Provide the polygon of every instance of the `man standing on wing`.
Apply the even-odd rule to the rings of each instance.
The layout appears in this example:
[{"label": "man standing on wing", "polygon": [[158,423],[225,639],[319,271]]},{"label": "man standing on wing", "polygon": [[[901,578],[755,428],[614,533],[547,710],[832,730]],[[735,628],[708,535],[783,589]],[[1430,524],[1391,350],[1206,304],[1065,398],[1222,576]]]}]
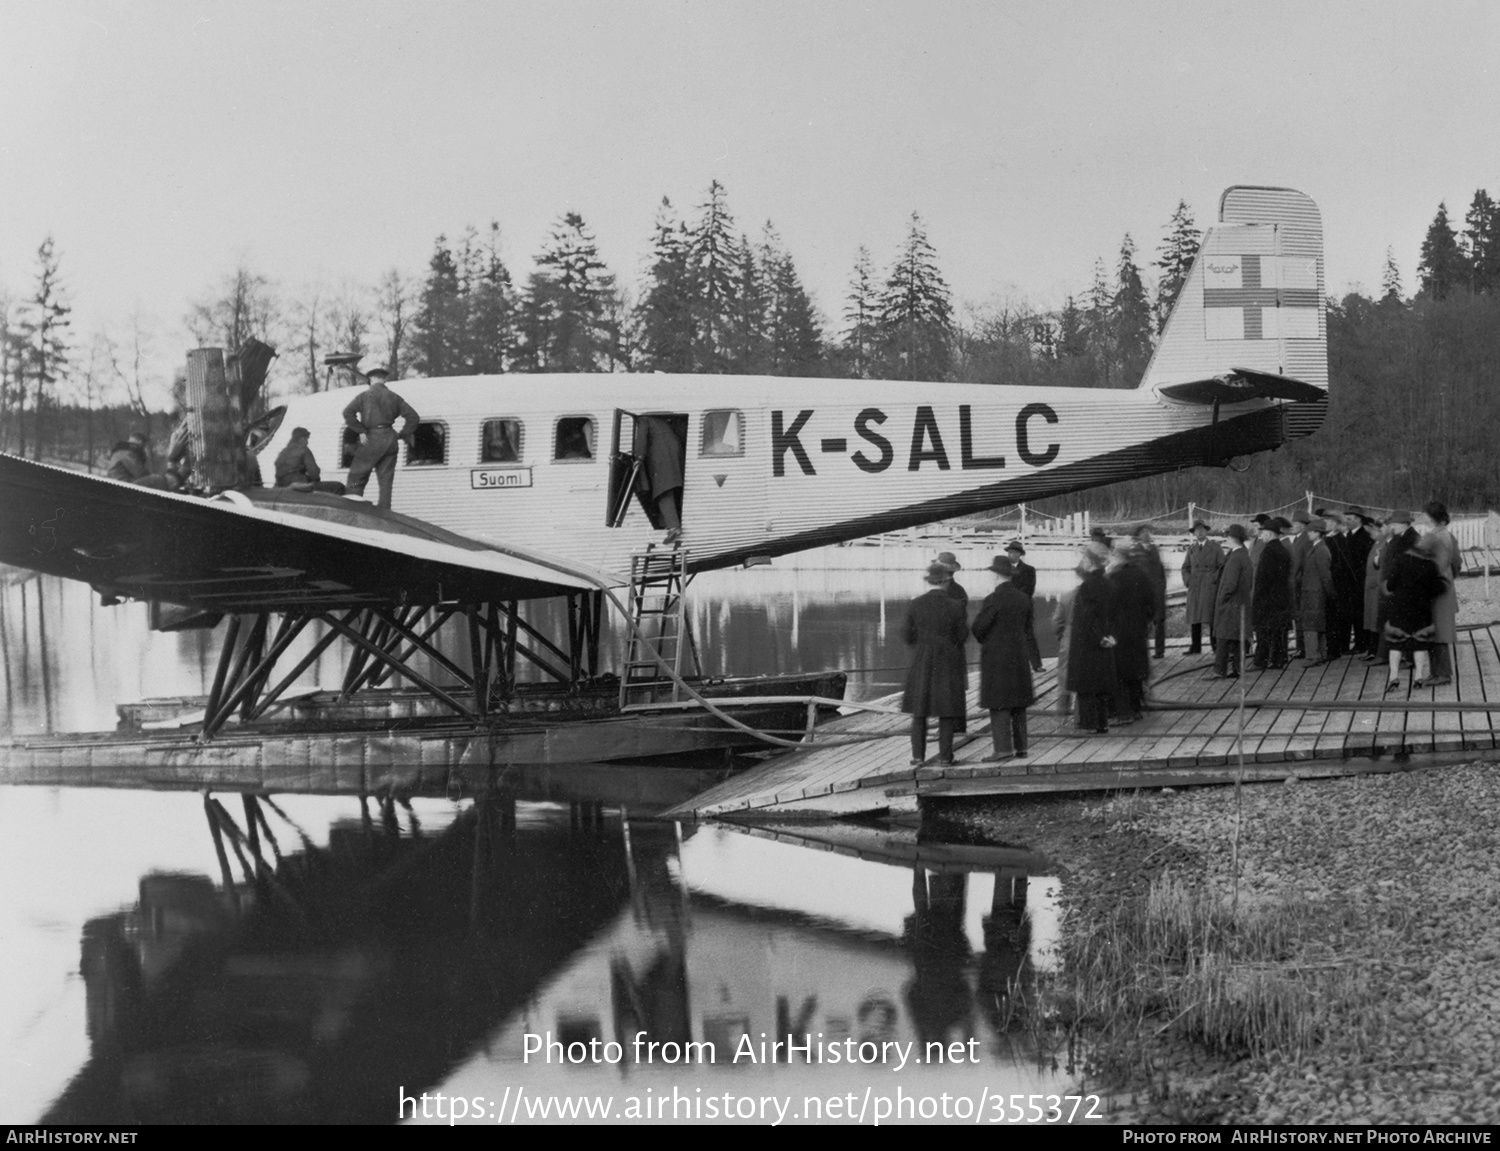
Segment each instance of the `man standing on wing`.
[{"label": "man standing on wing", "polygon": [[[379,508],[391,508],[391,492],[398,451],[398,442],[404,440],[410,445],[413,431],[420,418],[407,402],[386,386],[385,380],[390,374],[386,368],[378,367],[367,373],[371,385],[347,406],[343,413],[346,426],[359,434],[359,444],[350,467],[347,483],[347,495],[362,498],[371,470],[375,472],[379,490]],[[398,416],[404,421],[399,434],[393,427]]]}]

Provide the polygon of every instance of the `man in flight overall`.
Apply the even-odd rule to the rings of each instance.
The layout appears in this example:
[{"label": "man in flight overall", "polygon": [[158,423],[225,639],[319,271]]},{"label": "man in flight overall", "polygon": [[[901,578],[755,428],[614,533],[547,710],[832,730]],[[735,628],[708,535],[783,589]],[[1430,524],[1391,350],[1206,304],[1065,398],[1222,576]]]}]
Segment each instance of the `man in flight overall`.
[{"label": "man in flight overall", "polygon": [[[385,381],[390,373],[384,368],[376,367],[367,374],[371,385],[344,409],[343,416],[347,427],[359,433],[359,444],[350,467],[347,483],[347,495],[362,498],[371,471],[375,471],[379,492],[378,507],[390,509],[392,484],[398,453],[398,441],[405,440],[410,444],[413,431],[420,418],[407,402],[387,387]],[[404,422],[399,433],[393,428],[398,415]]]}]

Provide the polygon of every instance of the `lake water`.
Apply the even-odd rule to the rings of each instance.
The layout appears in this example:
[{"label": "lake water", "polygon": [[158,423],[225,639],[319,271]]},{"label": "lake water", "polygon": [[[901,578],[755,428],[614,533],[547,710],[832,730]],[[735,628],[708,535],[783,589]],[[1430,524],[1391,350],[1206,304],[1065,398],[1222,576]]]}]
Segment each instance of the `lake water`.
[{"label": "lake water", "polygon": [[[1055,960],[1058,885],[1047,862],[1025,848],[930,843],[911,829],[844,826],[758,831],[656,822],[625,811],[494,796],[482,801],[417,800],[409,807],[356,798],[280,797],[248,807],[237,794],[0,788],[0,975],[1,1121],[70,1123],[396,1121],[447,1122],[461,1101],[465,1121],[541,1120],[540,1108],[580,1105],[703,1122],[784,1104],[786,1121],[859,1109],[887,1120],[995,1119],[994,1096],[1064,1094],[1066,1081],[1011,1019],[1013,988]],[[87,587],[8,573],[0,584],[1,726],[8,734],[112,729],[116,702],[208,691],[219,633],[152,634],[142,604],[102,608]],[[699,577],[690,608],[708,674],[853,669],[851,695],[866,699],[898,688],[906,657],[898,626],[919,581],[874,572],[799,572],[774,568]],[[304,686],[337,687],[339,664],[324,659]],[[1039,639],[1051,654],[1050,602],[1039,600]],[[989,577],[967,577],[977,607]]]}]

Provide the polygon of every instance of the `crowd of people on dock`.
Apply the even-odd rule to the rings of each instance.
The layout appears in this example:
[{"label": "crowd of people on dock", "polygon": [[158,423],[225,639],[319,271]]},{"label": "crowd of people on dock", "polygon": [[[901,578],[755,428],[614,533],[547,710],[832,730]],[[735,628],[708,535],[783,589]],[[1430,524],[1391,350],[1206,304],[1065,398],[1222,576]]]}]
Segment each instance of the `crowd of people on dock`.
[{"label": "crowd of people on dock", "polygon": [[1201,653],[1205,628],[1215,656],[1214,677],[1236,678],[1243,672],[1282,668],[1292,659],[1305,659],[1313,666],[1348,657],[1389,664],[1388,691],[1399,687],[1403,665],[1414,666],[1414,687],[1452,683],[1457,604],[1454,580],[1463,568],[1446,505],[1434,500],[1418,515],[1398,509],[1381,521],[1356,507],[1295,512],[1291,520],[1263,515],[1254,518],[1259,529],[1253,542],[1242,525],[1229,525],[1223,545],[1210,538],[1209,526],[1198,521],[1181,570],[1187,591],[1186,619],[1190,629],[1189,654]]},{"label": "crowd of people on dock", "polygon": [[[1232,523],[1215,539],[1210,525],[1198,520],[1182,563],[1189,655],[1203,654],[1205,641],[1214,658],[1210,679],[1235,679],[1246,673],[1278,669],[1299,658],[1313,666],[1348,657],[1388,665],[1387,692],[1400,688],[1402,668],[1412,667],[1414,688],[1451,683],[1458,607],[1453,583],[1463,565],[1444,504],[1433,501],[1418,515],[1394,510],[1382,522],[1356,507],[1295,512],[1291,520],[1265,514],[1254,517],[1255,529]],[[953,764],[954,736],[964,730],[967,683],[966,644],[971,635],[980,645],[980,706],[990,713],[993,750],[986,762],[999,762],[1028,755],[1027,709],[1035,700],[1032,676],[1042,668],[1034,627],[1035,570],[1024,561],[1025,547],[1016,540],[988,567],[997,584],[970,625],[966,593],[954,578],[960,564],[945,551],[927,569],[928,592],[911,603],[903,635],[914,650],[901,706],[911,715],[911,764],[925,763],[928,719],[938,719],[938,764]],[[1096,528],[1075,567],[1079,583],[1061,598],[1053,619],[1058,641],[1059,708],[1086,731],[1099,733],[1143,718],[1152,659],[1165,656],[1167,575],[1149,523],[1118,541]]]}]

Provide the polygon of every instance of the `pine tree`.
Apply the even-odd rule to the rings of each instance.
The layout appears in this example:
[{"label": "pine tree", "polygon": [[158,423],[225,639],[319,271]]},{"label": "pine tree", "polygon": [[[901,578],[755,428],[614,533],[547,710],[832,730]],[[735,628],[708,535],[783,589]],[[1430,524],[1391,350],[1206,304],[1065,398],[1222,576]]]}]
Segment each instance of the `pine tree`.
[{"label": "pine tree", "polygon": [[689,265],[689,235],[665,195],[654,223],[651,262],[646,284],[636,316],[644,368],[655,371],[685,373],[694,370],[694,301],[691,289]]},{"label": "pine tree", "polygon": [[1500,289],[1500,208],[1484,189],[1478,189],[1475,194],[1466,217],[1466,227],[1461,246],[1470,266],[1471,289],[1479,294],[1492,294]]},{"label": "pine tree", "polygon": [[416,370],[424,376],[433,377],[458,374],[463,370],[462,355],[464,328],[463,302],[460,297],[459,269],[445,236],[440,235],[437,239],[420,295],[418,310],[414,319],[413,360]]},{"label": "pine tree", "polygon": [[873,374],[878,354],[879,328],[879,295],[873,264],[868,249],[862,245],[858,250],[843,313],[845,324],[842,346],[848,374],[856,378],[869,379]]},{"label": "pine tree", "polygon": [[1055,348],[1057,359],[1076,358],[1085,355],[1088,350],[1086,327],[1086,318],[1073,295],[1069,295],[1066,299],[1064,306],[1058,316]]},{"label": "pine tree", "polygon": [[1135,260],[1135,245],[1127,233],[1122,242],[1117,268],[1115,291],[1113,298],[1114,348],[1120,375],[1120,386],[1132,386],[1140,380],[1151,357],[1153,325],[1151,306]]},{"label": "pine tree", "polygon": [[1382,292],[1381,303],[1390,302],[1401,303],[1403,299],[1403,293],[1400,269],[1392,248],[1388,247],[1385,258],[1382,274]]},{"label": "pine tree", "polygon": [[919,214],[912,213],[908,237],[888,277],[880,299],[880,333],[886,378],[939,381],[948,378],[952,361],[952,310],[950,292],[938,268],[936,253],[927,238]]},{"label": "pine tree", "polygon": [[595,241],[580,214],[569,212],[558,222],[536,260],[537,269],[529,279],[522,311],[522,355],[531,370],[554,372],[592,372],[610,370],[619,336],[613,325],[615,280],[599,257]]},{"label": "pine tree", "polygon": [[1093,279],[1084,316],[1083,328],[1088,347],[1096,366],[1098,386],[1111,387],[1115,378],[1114,366],[1116,361],[1114,341],[1116,333],[1113,296],[1104,262],[1101,258],[1096,260]]},{"label": "pine tree", "polygon": [[1444,299],[1456,288],[1469,282],[1470,272],[1449,220],[1445,203],[1441,204],[1423,242],[1418,270],[1422,294],[1434,299]]},{"label": "pine tree", "polygon": [[1158,250],[1160,256],[1155,265],[1161,269],[1155,309],[1156,329],[1158,334],[1163,330],[1185,282],[1201,244],[1202,233],[1195,225],[1191,211],[1185,201],[1180,200],[1169,222],[1165,238]]},{"label": "pine tree", "polygon": [[768,370],[771,374],[787,376],[810,376],[819,374],[823,357],[822,340],[812,305],[802,285],[791,258],[768,220],[761,248],[760,279],[764,287],[764,330]]},{"label": "pine tree", "polygon": [[736,293],[734,303],[729,370],[737,374],[760,375],[769,372],[769,354],[766,327],[768,299],[768,286],[764,281],[762,264],[756,249],[742,233],[735,246],[735,277]]},{"label": "pine tree", "polygon": [[728,211],[724,187],[715,180],[710,185],[707,201],[700,206],[698,220],[690,232],[688,251],[688,276],[694,311],[694,366],[697,371],[724,372],[732,361],[735,323],[738,298],[739,247],[735,239],[733,218]]},{"label": "pine tree", "polygon": [[465,357],[467,371],[476,374],[498,374],[506,371],[514,354],[516,341],[515,326],[517,306],[511,276],[500,254],[500,230],[497,222],[491,222],[485,242],[481,244],[477,239],[466,245],[465,273],[462,279],[465,322]]},{"label": "pine tree", "polygon": [[37,249],[38,266],[35,290],[22,307],[18,329],[20,361],[17,366],[21,387],[21,406],[19,410],[20,455],[25,453],[24,407],[27,382],[31,383],[33,400],[33,459],[40,459],[45,414],[49,405],[54,403],[57,384],[67,376],[71,346],[69,336],[71,306],[64,302],[59,276],[59,257],[50,234]]}]

